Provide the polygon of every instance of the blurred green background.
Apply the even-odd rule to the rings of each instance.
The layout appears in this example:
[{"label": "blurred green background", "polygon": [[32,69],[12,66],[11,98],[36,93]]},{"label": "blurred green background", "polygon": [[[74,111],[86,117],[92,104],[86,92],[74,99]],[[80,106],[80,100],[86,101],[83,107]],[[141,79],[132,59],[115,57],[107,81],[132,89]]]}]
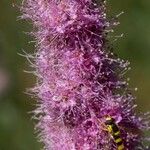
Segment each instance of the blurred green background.
[{"label": "blurred green background", "polygon": [[[30,70],[29,65],[25,58],[21,57],[16,53],[22,53],[22,49],[32,53],[34,49],[34,45],[27,43],[33,39],[23,33],[31,30],[31,26],[24,21],[17,21],[17,18],[20,14],[17,8],[12,7],[12,0],[0,0],[0,150],[40,150],[40,145],[36,139],[33,122],[28,112],[32,110],[34,107],[35,102],[30,97],[23,93],[27,87],[32,87],[35,82],[35,79],[32,74],[27,74],[22,71],[25,70]],[[114,16],[118,14],[122,11],[126,12],[118,20],[122,23],[115,29],[115,35],[119,35],[124,32],[124,36],[113,43],[115,52],[122,58],[126,59],[130,61],[132,70],[127,74],[131,78],[130,83],[130,87],[137,87],[139,92],[133,92],[137,97],[138,109],[143,112],[150,110],[150,42],[150,0],[108,0],[108,4],[109,16]],[[18,0],[14,3],[22,2]]]}]

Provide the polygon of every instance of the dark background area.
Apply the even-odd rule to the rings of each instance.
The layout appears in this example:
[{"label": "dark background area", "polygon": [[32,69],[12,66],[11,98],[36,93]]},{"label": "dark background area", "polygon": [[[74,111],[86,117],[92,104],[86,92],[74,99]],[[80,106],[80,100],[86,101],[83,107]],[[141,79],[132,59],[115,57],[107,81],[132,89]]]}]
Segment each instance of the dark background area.
[{"label": "dark background area", "polygon": [[[35,77],[31,74],[24,73],[23,70],[30,70],[29,65],[25,58],[21,57],[16,53],[22,53],[23,49],[29,53],[33,53],[34,49],[33,44],[27,43],[32,40],[29,36],[23,33],[31,30],[31,25],[24,21],[18,21],[17,18],[20,14],[17,8],[12,7],[12,0],[0,0],[0,150],[40,150],[40,145],[36,139],[36,134],[35,134],[33,121],[31,120],[31,116],[28,112],[34,109],[35,101],[29,96],[25,94],[26,88],[29,88],[33,86],[35,82]],[[115,29],[115,33],[112,35],[120,35],[124,32],[124,36],[113,43],[114,50],[118,55],[119,57],[130,61],[131,63],[131,69],[128,73],[128,77],[130,77],[130,87],[138,87],[138,92],[132,92],[137,97],[138,109],[137,111],[142,111],[144,112],[150,110],[150,42],[150,0],[108,0],[108,6],[109,16],[114,16],[118,14],[122,11],[126,12],[119,17],[120,25]],[[19,0],[14,3],[21,3]]]}]

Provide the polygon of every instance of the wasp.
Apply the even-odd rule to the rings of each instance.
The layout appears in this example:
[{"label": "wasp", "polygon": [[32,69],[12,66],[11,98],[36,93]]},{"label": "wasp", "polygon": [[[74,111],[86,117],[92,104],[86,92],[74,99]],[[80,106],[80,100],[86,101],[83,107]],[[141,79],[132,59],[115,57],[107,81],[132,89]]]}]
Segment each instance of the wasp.
[{"label": "wasp", "polygon": [[121,137],[121,133],[119,128],[114,118],[110,116],[106,116],[105,118],[105,122],[104,123],[106,127],[106,132],[107,130],[113,139],[117,147],[117,150],[125,150],[125,145],[124,147],[123,139]]}]

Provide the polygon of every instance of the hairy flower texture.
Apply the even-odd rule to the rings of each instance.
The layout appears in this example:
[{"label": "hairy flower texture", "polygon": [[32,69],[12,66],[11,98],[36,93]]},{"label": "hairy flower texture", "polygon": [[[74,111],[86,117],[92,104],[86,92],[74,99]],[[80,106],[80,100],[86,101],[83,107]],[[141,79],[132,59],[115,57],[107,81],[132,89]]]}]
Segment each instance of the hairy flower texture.
[{"label": "hairy flower texture", "polygon": [[147,149],[143,145],[144,137],[141,131],[149,129],[148,114],[144,114],[143,117],[138,117],[135,113],[135,106],[133,96],[128,91],[126,82],[123,76],[128,69],[129,62],[124,61],[116,58],[112,52],[109,52],[107,36],[107,32],[112,26],[118,23],[109,21],[106,19],[105,1],[100,0],[98,5],[95,0],[25,0],[21,9],[23,13],[22,19],[32,20],[34,30],[31,34],[36,38],[36,54],[34,58],[38,84],[32,90],[39,99],[38,102],[38,108],[34,111],[35,117],[39,119],[37,126],[39,133],[40,139],[44,144],[46,150],[116,150],[117,146],[112,136],[107,130],[107,128],[104,123],[107,115],[113,117],[120,130],[124,145],[126,150],[134,150]]}]

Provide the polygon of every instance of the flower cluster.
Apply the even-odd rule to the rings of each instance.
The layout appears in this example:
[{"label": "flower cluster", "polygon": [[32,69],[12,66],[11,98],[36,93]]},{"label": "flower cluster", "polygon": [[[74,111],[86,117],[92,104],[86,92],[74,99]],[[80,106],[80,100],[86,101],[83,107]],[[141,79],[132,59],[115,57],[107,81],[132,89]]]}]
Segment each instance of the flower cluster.
[{"label": "flower cluster", "polygon": [[147,130],[150,128],[148,120],[148,114],[144,114],[144,117],[140,117],[135,114],[135,106],[133,96],[128,92],[127,83],[123,76],[128,69],[129,62],[119,59],[109,50],[108,45],[109,43],[107,37],[108,30],[117,23],[108,21],[106,17],[106,3],[104,0],[100,0],[99,3],[94,0],[25,0],[21,8],[23,14],[22,18],[32,21],[34,30],[31,34],[36,38],[36,54],[34,59],[37,78],[37,84],[32,90],[38,98],[38,106],[34,113],[34,117],[38,119],[38,123],[36,127],[39,131],[39,138],[44,144],[46,150],[107,150],[105,149],[116,150],[117,146],[109,132],[104,129],[105,116],[108,115],[114,118],[120,130],[125,149],[130,150],[146,149],[143,144],[144,138],[142,134],[142,130]]}]

